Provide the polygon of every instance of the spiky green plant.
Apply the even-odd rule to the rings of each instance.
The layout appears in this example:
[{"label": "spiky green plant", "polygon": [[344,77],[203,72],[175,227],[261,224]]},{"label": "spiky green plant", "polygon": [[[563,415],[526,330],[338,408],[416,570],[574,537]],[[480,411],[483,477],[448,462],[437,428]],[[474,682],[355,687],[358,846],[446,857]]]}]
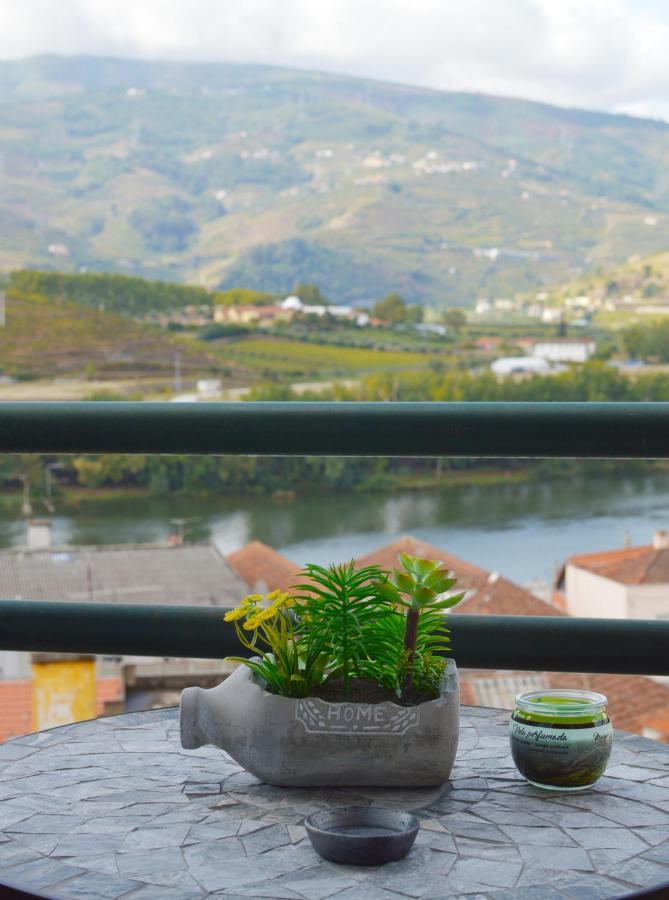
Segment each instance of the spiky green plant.
[{"label": "spiky green plant", "polygon": [[445,627],[443,611],[456,605],[464,596],[464,592],[444,597],[456,584],[456,577],[440,561],[423,559],[401,552],[399,556],[403,569],[397,569],[383,582],[377,585],[378,593],[391,603],[406,609],[404,629],[403,654],[399,667],[405,671],[401,690],[405,697],[412,690],[417,662],[422,670],[428,660],[427,653],[430,660],[439,649],[443,649],[448,643],[448,631]]},{"label": "spiky green plant", "polygon": [[393,615],[392,605],[376,590],[386,574],[377,566],[368,566],[357,570],[352,561],[344,565],[332,565],[327,568],[309,563],[302,574],[307,578],[296,587],[296,611],[304,632],[308,632],[311,648],[329,652],[332,662],[328,677],[342,679],[344,694],[348,693],[351,677],[374,677],[378,668],[376,660],[390,649],[386,645],[388,634],[380,625],[385,618]]}]

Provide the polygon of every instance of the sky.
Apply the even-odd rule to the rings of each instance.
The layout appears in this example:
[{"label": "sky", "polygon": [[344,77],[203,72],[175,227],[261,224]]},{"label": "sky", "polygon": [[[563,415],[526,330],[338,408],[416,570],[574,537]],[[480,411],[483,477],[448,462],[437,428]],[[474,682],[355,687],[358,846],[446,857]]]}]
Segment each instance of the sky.
[{"label": "sky", "polygon": [[43,53],[104,55],[153,59],[256,62],[329,71],[442,89],[476,91],[669,120],[669,2],[665,0],[187,0],[0,0],[0,59],[13,59]]}]

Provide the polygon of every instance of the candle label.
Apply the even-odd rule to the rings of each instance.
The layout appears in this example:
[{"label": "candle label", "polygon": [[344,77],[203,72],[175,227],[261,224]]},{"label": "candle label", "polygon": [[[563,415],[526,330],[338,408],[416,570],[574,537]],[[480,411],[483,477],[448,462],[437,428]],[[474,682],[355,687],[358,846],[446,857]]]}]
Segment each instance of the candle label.
[{"label": "candle label", "polygon": [[612,743],[612,727],[610,722],[595,726],[590,723],[565,725],[556,723],[536,724],[512,718],[510,725],[511,748],[514,761],[521,774],[530,781],[556,787],[580,787],[589,785],[603,774],[610,755]]}]

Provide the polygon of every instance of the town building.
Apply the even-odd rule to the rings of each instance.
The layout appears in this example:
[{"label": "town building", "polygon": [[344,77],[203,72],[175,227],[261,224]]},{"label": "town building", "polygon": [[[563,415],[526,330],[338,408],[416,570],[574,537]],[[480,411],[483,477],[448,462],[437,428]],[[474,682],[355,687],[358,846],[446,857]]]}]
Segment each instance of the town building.
[{"label": "town building", "polygon": [[290,322],[295,314],[291,309],[282,306],[270,305],[265,306],[257,305],[217,305],[214,309],[214,322],[221,324],[232,324],[246,326],[256,326],[260,328],[268,328],[279,322]]},{"label": "town building", "polygon": [[575,555],[567,560],[556,580],[556,589],[563,594],[566,612],[573,616],[619,618],[669,618],[669,534],[664,530],[655,531],[651,544],[595,553]]},{"label": "town building", "polygon": [[[0,551],[0,597],[23,601],[64,601],[94,603],[179,604],[227,608],[235,606],[248,591],[248,585],[213,544],[182,545],[178,535],[163,545],[132,544],[107,546],[52,547],[50,521],[36,520],[29,523],[26,546]],[[0,742],[23,733],[96,715],[122,711],[129,704],[163,702],[146,691],[157,686],[179,688],[191,683],[210,684],[220,681],[229,669],[221,660],[167,660],[148,657],[82,657],[0,650]],[[179,694],[170,694],[168,700],[175,703]]]},{"label": "town building", "polygon": [[551,369],[551,367],[546,359],[536,356],[520,356],[516,357],[503,357],[496,360],[491,364],[491,369],[493,373],[499,376],[506,376],[516,374],[547,374]]},{"label": "town building", "polygon": [[368,314],[357,310],[350,306],[346,306],[330,304],[305,304],[299,297],[290,295],[281,304],[281,309],[297,314],[322,318],[327,315],[339,319],[349,320],[362,327],[372,323]]},{"label": "town building", "polygon": [[459,613],[489,615],[562,615],[561,611],[551,604],[539,599],[531,593],[498,573],[488,571],[412,536],[406,535],[357,559],[358,566],[375,565],[388,570],[398,567],[400,552],[414,556],[441,561],[445,566],[456,574],[458,581],[456,587],[459,591],[466,590],[466,596],[451,613],[455,615]]},{"label": "town building", "polygon": [[596,351],[596,343],[588,338],[571,339],[567,338],[554,338],[535,342],[531,351],[533,356],[550,362],[561,363],[583,363],[588,361]]},{"label": "town building", "polygon": [[228,563],[237,574],[243,579],[250,593],[264,594],[276,589],[288,590],[297,583],[301,568],[272,548],[257,540],[230,554],[226,558]]}]

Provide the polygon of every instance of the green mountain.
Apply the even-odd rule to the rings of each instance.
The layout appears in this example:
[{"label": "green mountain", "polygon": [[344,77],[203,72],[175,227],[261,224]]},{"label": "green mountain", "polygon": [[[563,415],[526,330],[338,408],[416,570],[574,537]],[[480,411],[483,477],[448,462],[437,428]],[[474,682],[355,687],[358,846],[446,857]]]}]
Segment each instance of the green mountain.
[{"label": "green mountain", "polygon": [[0,270],[32,265],[66,271],[105,270],[224,288],[237,285],[278,292],[290,290],[295,281],[316,281],[333,300],[361,300],[397,290],[410,301],[468,304],[478,295],[503,295],[572,279],[593,268],[617,264],[633,254],[649,254],[669,247],[669,124],[479,95],[441,92],[318,73],[252,65],[163,63],[108,59],[41,57],[0,64]]}]

